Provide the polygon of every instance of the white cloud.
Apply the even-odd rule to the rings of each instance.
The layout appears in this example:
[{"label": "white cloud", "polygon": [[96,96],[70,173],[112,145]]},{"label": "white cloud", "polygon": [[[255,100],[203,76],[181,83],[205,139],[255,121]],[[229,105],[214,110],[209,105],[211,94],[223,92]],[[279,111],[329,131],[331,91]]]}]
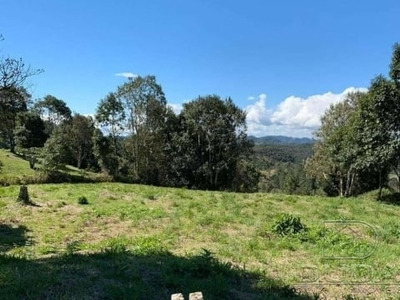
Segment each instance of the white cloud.
[{"label": "white cloud", "polygon": [[257,123],[265,125],[270,124],[270,119],[273,112],[269,109],[267,109],[266,105],[266,101],[267,97],[266,94],[260,94],[257,101],[253,104],[252,105],[248,105],[245,109],[247,113],[247,121],[250,122]]},{"label": "white cloud", "polygon": [[256,100],[255,99],[255,97],[254,96],[250,96],[246,99],[250,101]]},{"label": "white cloud", "polygon": [[95,119],[95,114],[91,113],[86,113],[88,114],[82,114],[83,116],[93,118],[91,119]]},{"label": "white cloud", "polygon": [[178,114],[182,111],[183,107],[182,104],[177,104],[171,103],[167,105],[172,108],[172,110],[176,113],[174,114]]},{"label": "white cloud", "polygon": [[116,73],[115,76],[123,77],[128,78],[134,78],[138,76],[138,75],[135,74],[131,72],[123,72],[119,73]]},{"label": "white cloud", "polygon": [[294,96],[289,97],[280,102],[274,110],[266,108],[266,94],[261,94],[257,102],[246,107],[248,130],[248,134],[257,136],[270,135],[284,135],[296,137],[311,137],[313,132],[320,126],[320,119],[324,112],[330,105],[342,101],[349,92],[362,91],[366,91],[366,88],[357,88],[351,87],[346,89],[342,92],[337,94],[330,92],[323,94],[313,95],[306,98],[302,98]]}]

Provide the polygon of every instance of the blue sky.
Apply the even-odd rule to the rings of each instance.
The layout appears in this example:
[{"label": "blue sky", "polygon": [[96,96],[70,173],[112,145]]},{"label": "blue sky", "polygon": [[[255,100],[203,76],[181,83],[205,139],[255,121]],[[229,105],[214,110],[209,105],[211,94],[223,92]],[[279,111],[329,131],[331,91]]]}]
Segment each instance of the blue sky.
[{"label": "blue sky", "polygon": [[108,93],[124,82],[125,78],[115,74],[126,72],[142,75],[155,75],[162,86],[169,103],[178,111],[181,104],[200,95],[217,94],[224,98],[230,96],[237,105],[248,112],[249,134],[261,135],[311,136],[312,131],[318,128],[320,116],[329,104],[340,101],[348,91],[368,87],[370,80],[380,73],[387,74],[393,44],[400,41],[399,28],[400,2],[396,0],[364,1],[258,0],[237,1],[213,0],[151,0],[141,1],[129,0],[107,1],[1,0],[0,33],[6,38],[0,45],[1,56],[21,57],[34,68],[43,68],[46,72],[30,79],[30,91],[35,99],[50,94],[65,101],[73,111],[84,114],[94,114],[98,102]]}]

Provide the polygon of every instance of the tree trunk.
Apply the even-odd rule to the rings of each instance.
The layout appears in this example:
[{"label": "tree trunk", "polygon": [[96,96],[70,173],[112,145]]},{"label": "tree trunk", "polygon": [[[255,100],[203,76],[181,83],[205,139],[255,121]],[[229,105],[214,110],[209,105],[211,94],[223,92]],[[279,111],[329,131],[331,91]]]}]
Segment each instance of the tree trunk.
[{"label": "tree trunk", "polygon": [[341,175],[340,177],[339,182],[339,186],[340,192],[339,190],[340,197],[343,197],[344,193],[343,192],[343,183],[344,185],[343,181],[343,177]]},{"label": "tree trunk", "polygon": [[35,160],[31,158],[29,160],[30,169],[34,169],[35,167]]},{"label": "tree trunk", "polygon": [[29,193],[28,195],[28,190],[27,186],[23,185],[21,187],[20,185],[20,190],[19,195],[17,199],[17,201],[18,201],[25,205],[30,204]]},{"label": "tree trunk", "polygon": [[397,190],[398,188],[397,192],[400,193],[400,174],[397,168],[395,168],[397,167],[393,168],[393,170],[397,177]]},{"label": "tree trunk", "polygon": [[400,193],[400,176],[397,172],[396,174],[397,178],[397,193]]},{"label": "tree trunk", "polygon": [[349,191],[349,196],[353,195],[353,189],[354,181],[356,177],[356,174],[352,174],[350,178]]},{"label": "tree trunk", "polygon": [[15,153],[15,147],[14,138],[12,135],[9,139],[10,147],[10,151],[11,153]]},{"label": "tree trunk", "polygon": [[378,196],[378,200],[381,200],[382,190],[383,189],[382,182],[382,171],[379,171],[379,189]]}]

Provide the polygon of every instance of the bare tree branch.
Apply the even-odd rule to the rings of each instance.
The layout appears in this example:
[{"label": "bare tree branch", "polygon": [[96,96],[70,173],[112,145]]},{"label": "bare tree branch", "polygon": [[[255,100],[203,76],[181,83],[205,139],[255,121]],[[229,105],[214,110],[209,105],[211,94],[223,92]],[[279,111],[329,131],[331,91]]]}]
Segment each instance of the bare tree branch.
[{"label": "bare tree branch", "polygon": [[22,59],[16,59],[8,57],[0,60],[0,90],[4,90],[9,89],[13,87],[19,87],[23,85],[27,78],[41,73],[44,71],[41,69],[32,69],[30,66],[26,66]]}]

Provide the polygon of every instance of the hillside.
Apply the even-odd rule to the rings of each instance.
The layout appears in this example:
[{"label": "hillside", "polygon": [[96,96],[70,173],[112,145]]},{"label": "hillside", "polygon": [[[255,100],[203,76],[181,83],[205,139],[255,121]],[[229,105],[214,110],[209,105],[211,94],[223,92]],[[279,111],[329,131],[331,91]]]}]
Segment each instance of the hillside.
[{"label": "hillside", "polygon": [[6,176],[32,176],[35,174],[35,170],[30,169],[29,164],[29,162],[14,154],[9,152],[9,151],[2,149],[0,149],[0,160],[3,164],[3,167],[0,173],[0,178],[4,178]]},{"label": "hillside", "polygon": [[[257,144],[254,148],[255,159],[256,158],[260,160],[266,160],[272,163],[277,163],[281,162],[288,163],[301,163],[308,157],[312,156],[313,152],[313,144]],[[258,165],[258,163],[255,164]]]},{"label": "hillside", "polygon": [[24,159],[23,157],[0,148],[0,161],[2,162],[3,166],[0,172],[0,186],[41,183],[56,182],[95,182],[110,181],[110,178],[104,174],[91,172],[79,169],[70,165],[66,165],[53,175],[53,177],[40,171],[40,164],[36,163],[37,170],[30,169],[29,161]]},{"label": "hillside", "polygon": [[314,139],[303,137],[305,138],[299,138],[284,136],[265,136],[261,137],[249,136],[248,138],[253,141],[257,144],[277,144],[281,145],[288,144],[310,144],[314,143]]},{"label": "hillside", "polygon": [[[199,191],[113,183],[96,184],[65,184],[29,185],[29,193],[35,206],[20,206],[15,200],[18,193],[18,186],[0,188],[0,250],[7,256],[0,256],[0,293],[8,299],[50,299],[168,299],[172,293],[202,291],[206,299],[317,299],[312,294],[330,298],[340,295],[349,299],[350,295],[362,296],[367,293],[374,299],[385,299],[397,287],[389,285],[382,289],[382,284],[393,284],[399,274],[400,262],[396,259],[400,250],[400,213],[397,206],[376,202],[373,194],[360,198],[324,198],[262,194],[245,194]],[[271,231],[283,212],[298,216],[307,229],[296,235],[282,236]],[[78,197],[87,197],[88,205],[78,205]],[[287,221],[280,221],[280,226],[292,228]]]}]

